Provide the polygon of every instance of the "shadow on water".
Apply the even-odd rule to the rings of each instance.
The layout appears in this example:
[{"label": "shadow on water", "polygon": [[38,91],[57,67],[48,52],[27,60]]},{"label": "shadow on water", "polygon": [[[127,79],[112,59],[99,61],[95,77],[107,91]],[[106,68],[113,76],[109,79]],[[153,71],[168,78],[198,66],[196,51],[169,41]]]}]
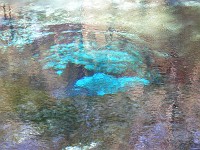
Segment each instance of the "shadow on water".
[{"label": "shadow on water", "polygon": [[55,9],[44,6],[45,10],[34,4],[21,7],[17,9],[15,5],[2,4],[0,30],[0,109],[0,149],[4,150],[17,149],[21,150],[60,149],[75,149],[124,150],[133,149],[137,150],[162,149],[176,150],[188,149],[192,150],[200,148],[199,84],[200,77],[199,46],[199,6],[190,6],[193,2],[186,5],[178,5],[177,1],[169,1],[167,7],[162,1],[160,6],[155,6],[147,1],[140,2],[135,5],[129,2],[125,3],[112,2],[105,5],[95,2],[104,8],[105,13],[95,5],[87,6],[91,3],[83,1],[80,5],[81,9],[74,10],[55,5],[60,9]]}]

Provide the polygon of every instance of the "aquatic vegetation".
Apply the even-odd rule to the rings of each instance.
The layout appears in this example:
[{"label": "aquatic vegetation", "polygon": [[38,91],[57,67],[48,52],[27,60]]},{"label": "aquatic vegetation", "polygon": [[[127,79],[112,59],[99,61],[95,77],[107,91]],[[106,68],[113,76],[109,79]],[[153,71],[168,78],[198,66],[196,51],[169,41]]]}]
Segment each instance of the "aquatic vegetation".
[{"label": "aquatic vegetation", "polygon": [[149,83],[149,81],[145,79],[137,77],[126,77],[116,78],[110,75],[108,75],[101,73],[97,73],[90,77],[85,77],[79,80],[75,83],[75,87],[84,88],[90,91],[88,92],[90,93],[100,95],[102,96],[106,94],[113,94],[119,92],[123,92],[127,90],[129,88],[135,87],[137,85],[148,85]]}]

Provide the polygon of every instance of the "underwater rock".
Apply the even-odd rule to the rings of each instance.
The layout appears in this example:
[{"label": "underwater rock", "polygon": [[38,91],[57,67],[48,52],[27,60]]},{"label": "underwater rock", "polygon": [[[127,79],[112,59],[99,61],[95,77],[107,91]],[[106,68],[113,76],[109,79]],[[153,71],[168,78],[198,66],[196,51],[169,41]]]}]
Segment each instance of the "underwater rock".
[{"label": "underwater rock", "polygon": [[168,136],[169,136],[167,132],[166,124],[162,123],[158,123],[156,124],[150,129],[144,132],[143,135],[139,136],[138,139],[137,143],[135,145],[134,149],[137,150],[141,150],[158,149],[162,148],[163,149],[169,149],[169,145],[165,144],[167,143],[166,141],[168,140]]},{"label": "underwater rock", "polygon": [[70,84],[72,85],[68,85],[67,87],[63,87],[65,86],[55,89],[52,91],[51,92],[52,97],[56,98],[57,99],[64,99],[69,97],[84,96],[92,96],[87,89],[79,88],[74,88],[74,85]]},{"label": "underwater rock", "polygon": [[194,140],[193,140],[195,144],[199,144],[200,146],[200,131],[196,131],[194,134]]},{"label": "underwater rock", "polygon": [[24,140],[24,141],[19,143],[11,142],[12,141],[8,142],[4,142],[1,144],[0,145],[0,149],[5,150],[13,149],[18,150],[32,150],[43,149],[47,148],[47,145],[44,143],[37,141],[39,140],[31,139],[26,139],[28,140]]},{"label": "underwater rock", "polygon": [[84,145],[80,143],[78,146],[68,146],[64,149],[62,150],[88,150],[97,148],[100,143],[98,142],[99,143],[93,142],[91,143],[89,144],[91,145]]},{"label": "underwater rock", "polygon": [[190,150],[199,150],[200,148],[200,131],[195,131],[197,132],[194,132],[193,138],[193,142],[191,146]]},{"label": "underwater rock", "polygon": [[75,83],[75,87],[80,88],[88,89],[89,93],[102,96],[106,94],[113,94],[119,92],[123,92],[129,89],[130,88],[134,87],[137,85],[148,85],[149,83],[149,81],[145,79],[137,77],[126,77],[116,78],[110,75],[107,75],[103,73],[97,73],[92,76],[88,77],[85,77],[79,80]]},{"label": "underwater rock", "polygon": [[78,80],[84,77],[85,76],[90,76],[94,74],[93,71],[90,71],[84,68],[84,65],[79,65],[72,63],[69,62],[67,65],[67,66],[62,75],[62,76],[64,79],[68,84],[69,85],[73,84]]}]

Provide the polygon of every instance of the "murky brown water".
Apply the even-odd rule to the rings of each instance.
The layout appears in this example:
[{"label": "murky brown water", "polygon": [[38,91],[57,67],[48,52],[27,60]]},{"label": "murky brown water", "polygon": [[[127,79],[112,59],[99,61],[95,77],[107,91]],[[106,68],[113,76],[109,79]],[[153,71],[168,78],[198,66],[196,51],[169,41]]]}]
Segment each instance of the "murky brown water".
[{"label": "murky brown water", "polygon": [[[151,1],[98,1],[81,0],[73,1],[41,1],[37,0],[33,2],[21,1],[1,1],[0,20],[0,150],[59,150],[63,149],[70,150],[91,149],[106,150],[195,150],[200,149],[200,55],[199,51],[200,43],[200,5],[198,1],[177,3],[173,1],[167,2],[161,0],[157,2]],[[82,83],[88,77],[93,77],[92,83],[88,82],[81,85],[86,87],[77,89],[77,82]],[[127,84],[136,76],[141,83],[134,86]],[[97,79],[98,74],[104,79]],[[150,81],[148,85],[145,80]]]}]

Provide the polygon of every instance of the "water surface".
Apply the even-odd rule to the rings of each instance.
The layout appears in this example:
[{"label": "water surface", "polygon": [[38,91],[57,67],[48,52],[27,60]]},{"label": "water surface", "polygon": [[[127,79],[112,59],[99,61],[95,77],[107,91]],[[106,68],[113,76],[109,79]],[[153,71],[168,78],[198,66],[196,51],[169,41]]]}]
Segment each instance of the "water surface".
[{"label": "water surface", "polygon": [[15,149],[20,150],[75,150],[86,149],[109,150],[158,150],[162,149],[171,150],[189,150],[200,149],[200,90],[200,55],[199,51],[200,43],[200,5],[198,1],[139,1],[118,0],[112,1],[91,1],[87,0],[65,1],[61,0],[51,1],[42,1],[38,0],[30,1],[7,1],[1,0],[0,21],[0,143],[0,149],[5,150]]}]

